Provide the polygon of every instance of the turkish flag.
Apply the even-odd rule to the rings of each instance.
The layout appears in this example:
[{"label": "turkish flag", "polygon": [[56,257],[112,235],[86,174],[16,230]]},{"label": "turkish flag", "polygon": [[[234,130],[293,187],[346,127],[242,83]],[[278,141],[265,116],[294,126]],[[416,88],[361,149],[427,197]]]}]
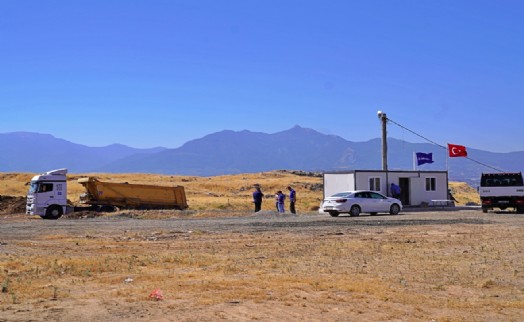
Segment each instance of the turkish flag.
[{"label": "turkish flag", "polygon": [[464,146],[452,144],[448,144],[449,157],[467,157],[467,154],[466,147]]}]

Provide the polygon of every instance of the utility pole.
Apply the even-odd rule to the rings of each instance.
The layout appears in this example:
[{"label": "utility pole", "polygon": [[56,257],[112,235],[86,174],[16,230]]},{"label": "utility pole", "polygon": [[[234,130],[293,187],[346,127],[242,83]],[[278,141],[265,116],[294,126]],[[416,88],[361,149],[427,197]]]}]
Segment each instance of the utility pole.
[{"label": "utility pole", "polygon": [[378,118],[381,120],[382,130],[382,168],[383,172],[388,170],[387,154],[387,127],[386,129],[387,118],[386,113],[382,112],[383,111],[378,111],[377,114]]}]

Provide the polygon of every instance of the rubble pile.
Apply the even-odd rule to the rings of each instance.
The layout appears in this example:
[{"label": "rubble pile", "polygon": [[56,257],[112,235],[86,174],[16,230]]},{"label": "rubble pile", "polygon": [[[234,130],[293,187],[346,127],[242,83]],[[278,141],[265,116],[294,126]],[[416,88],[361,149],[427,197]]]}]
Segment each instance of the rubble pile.
[{"label": "rubble pile", "polygon": [[24,214],[26,210],[26,197],[20,197],[12,196],[0,195],[0,215],[7,215]]}]

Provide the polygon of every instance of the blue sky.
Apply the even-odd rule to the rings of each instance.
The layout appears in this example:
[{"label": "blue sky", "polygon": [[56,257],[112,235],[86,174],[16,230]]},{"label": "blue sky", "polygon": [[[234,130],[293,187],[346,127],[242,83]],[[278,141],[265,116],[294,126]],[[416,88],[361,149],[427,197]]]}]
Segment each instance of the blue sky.
[{"label": "blue sky", "polygon": [[[523,151],[524,89],[524,3],[519,1],[258,1],[96,0],[82,1],[0,0],[0,133],[23,131],[46,133],[91,147],[119,143],[135,147],[177,147],[190,140],[225,129],[274,133],[299,125],[354,141],[364,141],[380,137],[380,124],[375,112],[382,110],[394,121],[443,145],[450,143],[497,152]],[[423,142],[420,138],[390,123],[387,135],[412,142]]]}]

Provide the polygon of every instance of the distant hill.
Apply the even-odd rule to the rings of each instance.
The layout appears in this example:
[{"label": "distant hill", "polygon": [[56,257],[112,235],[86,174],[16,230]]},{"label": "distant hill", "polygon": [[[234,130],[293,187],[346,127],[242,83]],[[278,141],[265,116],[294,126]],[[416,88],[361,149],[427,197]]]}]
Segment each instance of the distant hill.
[{"label": "distant hill", "polygon": [[202,138],[191,141],[176,149],[170,149],[151,155],[132,156],[115,162],[100,170],[107,171],[144,172],[200,175],[207,176],[219,174],[231,174],[247,172],[258,172],[279,169],[297,169],[321,171],[325,169],[351,169],[355,161],[354,154],[349,142],[337,136],[325,135],[310,129],[296,127],[290,130],[273,134],[269,134],[246,131],[235,132],[227,130],[208,135]]},{"label": "distant hill", "polygon": [[90,147],[83,145],[73,143],[53,136],[48,134],[44,134],[25,132],[14,132],[10,133],[0,134],[0,171],[5,172],[41,172],[58,168],[67,168],[72,172],[88,172],[120,159],[140,153],[156,153],[166,149],[164,148],[138,149],[119,144],[115,144],[103,147]]},{"label": "distant hill", "polygon": [[[190,141],[176,149],[157,148],[149,149],[136,149],[121,145],[94,148],[76,144],[49,135],[22,132],[16,133],[0,134],[0,172],[40,172],[51,169],[66,167],[72,172],[149,173],[209,176],[226,174],[250,173],[282,169],[313,171],[345,171],[359,169],[381,169],[381,139],[374,139],[364,142],[353,142],[334,135],[326,135],[311,129],[296,126],[288,130],[271,134],[247,131],[233,131],[227,130],[215,133]],[[427,143],[412,143],[388,137],[388,169],[393,170],[413,170],[413,156],[415,152],[433,153],[434,163],[420,166],[419,170],[444,170],[448,167],[450,180],[467,182],[473,185],[477,183],[481,172],[490,172],[495,171],[472,160],[507,171],[522,171],[524,167],[524,152],[496,153],[468,148],[468,158],[446,158],[446,149]]]}]

